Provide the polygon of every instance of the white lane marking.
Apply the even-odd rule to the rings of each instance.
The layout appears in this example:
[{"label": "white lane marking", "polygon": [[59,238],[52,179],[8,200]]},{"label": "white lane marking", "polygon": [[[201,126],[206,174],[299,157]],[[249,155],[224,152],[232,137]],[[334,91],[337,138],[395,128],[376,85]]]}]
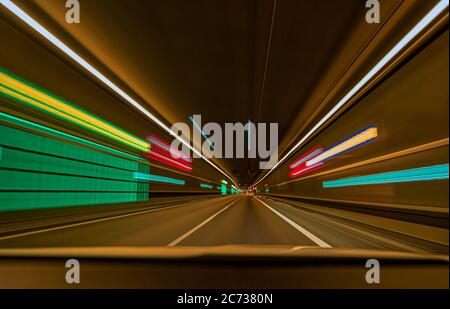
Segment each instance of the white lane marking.
[{"label": "white lane marking", "polygon": [[[105,218],[87,221],[71,224],[55,227],[39,230],[27,232],[11,235],[0,237],[0,241],[8,239],[16,238],[41,233],[58,230],[74,227],[95,223],[123,218],[153,212],[184,206],[189,203],[183,203],[183,204],[165,207],[161,207],[154,209],[139,211],[127,214],[119,215],[114,216]],[[196,201],[192,202],[195,203]]]},{"label": "white lane marking", "polygon": [[221,213],[241,199],[241,198],[238,199],[232,202],[222,209],[214,214],[210,217],[205,220],[198,225],[196,226],[167,245],[167,247],[173,247],[188,237],[196,231],[205,225],[214,218]]},{"label": "white lane marking", "polygon": [[280,217],[297,230],[303,234],[308,238],[319,246],[323,248],[332,248],[332,246],[322,240],[290,219],[273,208],[263,201],[257,198],[256,199],[270,210]]}]

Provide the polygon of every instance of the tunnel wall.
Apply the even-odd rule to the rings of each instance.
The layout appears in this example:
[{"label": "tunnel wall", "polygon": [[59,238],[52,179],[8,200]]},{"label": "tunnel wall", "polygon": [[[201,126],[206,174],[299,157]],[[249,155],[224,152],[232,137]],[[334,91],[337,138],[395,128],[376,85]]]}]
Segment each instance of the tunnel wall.
[{"label": "tunnel wall", "polygon": [[[128,133],[81,108],[51,93],[24,80],[24,84],[16,83],[16,76],[1,68],[3,73],[0,85],[0,211],[26,210],[42,208],[138,202],[146,201],[152,196],[151,189],[156,197],[162,194],[218,194],[221,177],[202,161],[194,163],[195,173],[182,173],[171,167],[150,161],[145,157],[150,147],[144,136],[140,139]],[[13,81],[5,76],[14,76]],[[150,187],[150,183],[155,184],[155,188]],[[201,175],[207,175],[208,180]],[[217,177],[211,180],[211,176]]]},{"label": "tunnel wall", "polygon": [[[421,181],[407,181],[395,183],[385,183],[328,188],[324,188],[324,182],[353,177],[447,164],[446,172],[448,176],[448,109],[449,105],[448,86],[448,43],[448,29],[388,77],[378,86],[297,152],[259,186],[261,190],[267,188],[266,194],[303,198],[311,200],[329,200],[406,205],[428,206],[430,210],[440,210],[448,213],[448,179]],[[369,125],[375,125],[378,130],[378,137],[374,140],[324,162],[324,167],[292,180],[289,175],[289,164],[316,145],[332,146]]]},{"label": "tunnel wall", "polygon": [[[153,164],[145,159],[114,148],[87,140],[14,116],[0,112],[0,211],[26,210],[33,209],[88,205],[139,202],[146,201],[150,198],[168,193],[172,195],[188,194],[219,194],[218,184],[196,176],[178,172],[166,167]],[[161,176],[169,179],[183,182],[183,184],[161,183],[136,179],[135,173]],[[211,187],[203,188],[199,184],[207,184]]]},{"label": "tunnel wall", "polygon": [[[0,142],[0,173],[2,177],[0,181],[0,211],[55,207],[59,207],[145,201],[155,196],[174,194],[178,195],[201,194],[220,194],[219,185],[224,176],[203,160],[193,160],[193,173],[185,173],[166,165],[147,160],[143,153],[129,148],[106,137],[50,115],[4,96],[0,96],[0,112],[5,113],[0,122],[1,129]],[[0,69],[9,73],[53,95],[69,102],[74,106],[98,117],[143,140],[151,133],[170,142],[168,135],[157,125],[101,87],[83,72],[78,71],[72,64],[59,57],[3,20],[0,20],[0,33],[8,43],[0,49]],[[133,177],[135,172],[146,173],[185,181],[183,185],[145,181],[138,181]],[[32,122],[41,127],[12,123],[8,115]],[[24,59],[38,59],[31,68]],[[120,81],[115,80],[117,84],[126,88]],[[200,187],[205,183],[212,188]],[[123,157],[123,152],[133,155]],[[63,134],[55,135],[55,129]],[[156,114],[149,105],[150,111]],[[51,130],[43,129],[43,125]]]},{"label": "tunnel wall", "polygon": [[149,184],[137,181],[133,176],[133,172],[149,172],[149,166],[137,161],[115,155],[81,140],[70,139],[62,134],[43,126],[37,126],[30,122],[25,123],[16,118],[7,117],[6,114],[0,113],[0,137],[1,152],[0,161],[0,211],[97,204],[144,201],[148,199]]}]

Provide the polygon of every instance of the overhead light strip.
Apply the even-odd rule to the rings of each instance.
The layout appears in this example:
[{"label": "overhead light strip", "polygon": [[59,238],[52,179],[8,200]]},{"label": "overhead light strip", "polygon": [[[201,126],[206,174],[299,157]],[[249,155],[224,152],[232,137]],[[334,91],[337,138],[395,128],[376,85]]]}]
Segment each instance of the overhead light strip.
[{"label": "overhead light strip", "polygon": [[284,156],[258,181],[253,186],[258,184],[263,180],[271,173],[295,151],[310,137],[343,106],[360,90],[388,63],[423,30],[439,16],[443,12],[446,10],[449,4],[449,0],[441,0],[392,48],[357,84],[319,121],[289,152]]},{"label": "overhead light strip", "polygon": [[111,81],[61,41],[16,5],[10,0],[0,0],[1,4],[44,37],[75,61],[83,67],[121,97],[131,104],[151,120],[161,127],[165,131],[185,145],[201,158],[207,162],[217,170],[233,182],[235,181],[226,173],[216,165],[201,154],[201,153],[180,137],[161,121]]}]

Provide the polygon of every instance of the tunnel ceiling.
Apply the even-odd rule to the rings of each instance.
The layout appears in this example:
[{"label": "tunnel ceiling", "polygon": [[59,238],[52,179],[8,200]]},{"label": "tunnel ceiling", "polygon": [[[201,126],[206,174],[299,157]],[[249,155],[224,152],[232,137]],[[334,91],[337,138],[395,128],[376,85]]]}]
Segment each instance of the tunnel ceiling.
[{"label": "tunnel ceiling", "polygon": [[[111,0],[81,1],[81,24],[66,24],[65,19],[65,1],[37,0],[33,1],[15,1],[40,20],[63,40],[72,46],[114,80],[119,80],[136,94],[142,104],[146,104],[170,123],[181,121],[189,124],[188,115],[201,114],[203,122],[246,122],[250,119],[255,122],[279,123],[280,155],[284,152],[311,114],[376,33],[382,25],[368,25],[364,18],[366,8],[361,0],[327,1],[235,0],[203,1],[166,0],[162,1],[129,1]],[[242,184],[251,184],[260,174],[257,159],[222,159],[217,161]],[[382,6],[382,14],[389,15],[396,9],[400,1],[388,1]],[[63,86],[59,95],[64,96]]]}]

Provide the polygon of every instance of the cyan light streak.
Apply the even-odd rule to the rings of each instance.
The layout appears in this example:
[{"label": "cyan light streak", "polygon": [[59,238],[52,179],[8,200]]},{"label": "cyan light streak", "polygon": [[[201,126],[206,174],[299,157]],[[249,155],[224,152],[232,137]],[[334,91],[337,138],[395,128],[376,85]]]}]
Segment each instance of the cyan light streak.
[{"label": "cyan light streak", "polygon": [[190,119],[196,129],[198,130],[208,143],[213,149],[215,149],[214,144],[213,144],[202,130],[198,123],[196,122],[192,116],[189,116],[189,121]]},{"label": "cyan light streak", "polygon": [[153,182],[158,182],[174,184],[179,185],[185,185],[185,181],[184,180],[176,179],[168,177],[150,174],[138,172],[134,172],[134,178],[138,180],[143,180]]},{"label": "cyan light streak", "polygon": [[412,182],[423,181],[444,180],[449,178],[449,164],[441,164],[443,165],[438,165],[418,168],[408,169],[390,172],[354,177],[328,181],[323,182],[323,188],[345,187],[347,186],[368,185],[394,183]]}]

